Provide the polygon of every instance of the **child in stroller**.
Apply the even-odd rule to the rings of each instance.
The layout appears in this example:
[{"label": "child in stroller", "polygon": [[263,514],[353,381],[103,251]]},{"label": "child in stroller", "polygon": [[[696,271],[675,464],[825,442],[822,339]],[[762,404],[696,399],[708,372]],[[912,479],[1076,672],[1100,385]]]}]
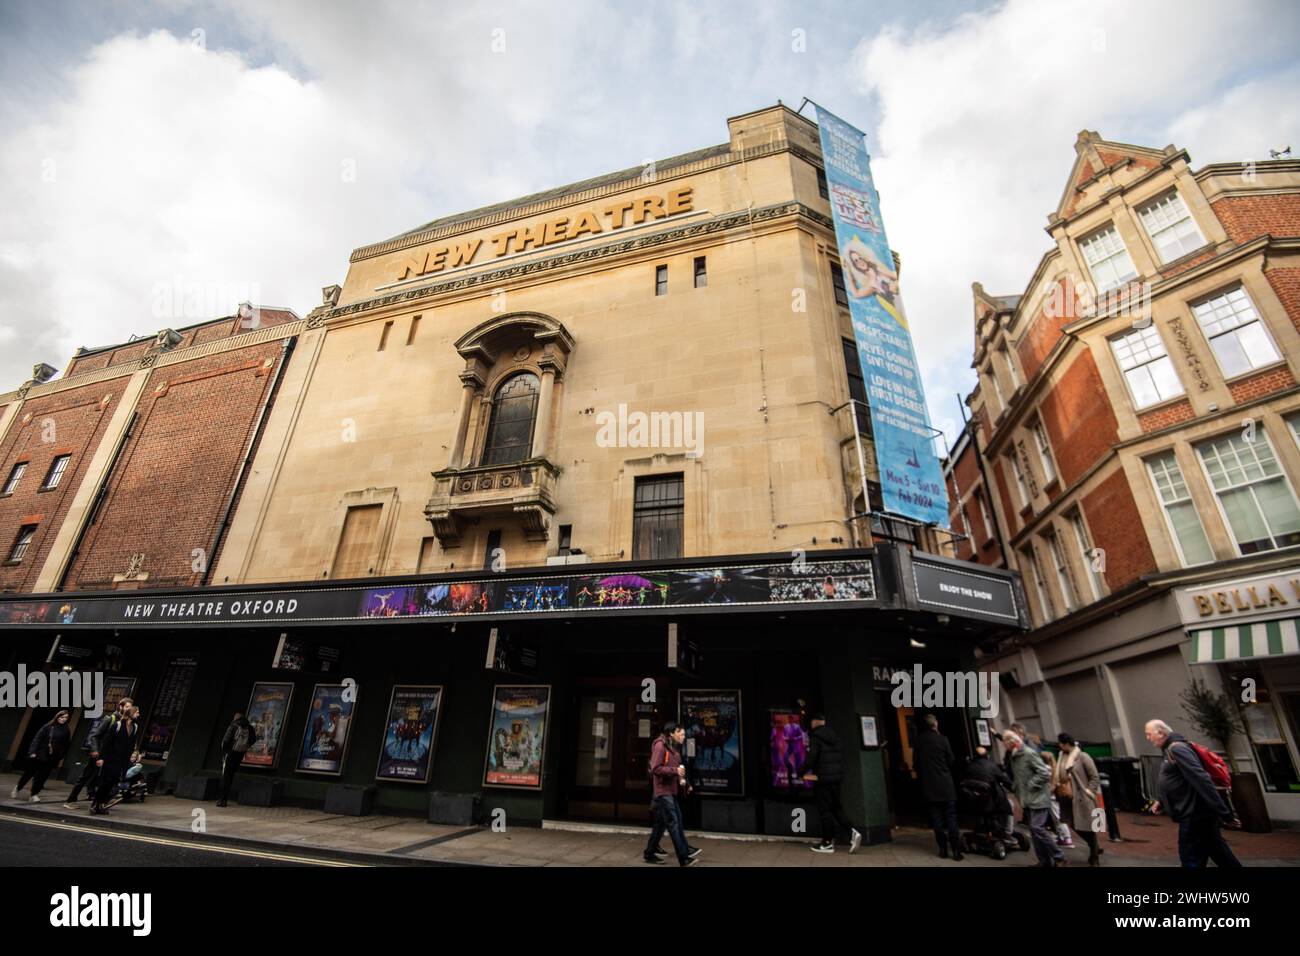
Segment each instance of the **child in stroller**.
[{"label": "child in stroller", "polygon": [[134,752],[132,756],[131,766],[126,770],[118,787],[117,798],[109,805],[114,805],[121,802],[129,802],[133,799],[144,802],[148,794],[148,785],[143,773],[143,764],[139,752]]},{"label": "child in stroller", "polygon": [[966,852],[988,855],[997,860],[1004,860],[1009,850],[1029,851],[1030,843],[1027,837],[1015,829],[1012,809],[1008,794],[1010,783],[1006,776],[1005,771],[988,758],[986,749],[980,746],[976,751],[976,757],[968,766],[959,787],[959,798],[963,812],[976,818],[975,828],[963,835],[963,841]]}]

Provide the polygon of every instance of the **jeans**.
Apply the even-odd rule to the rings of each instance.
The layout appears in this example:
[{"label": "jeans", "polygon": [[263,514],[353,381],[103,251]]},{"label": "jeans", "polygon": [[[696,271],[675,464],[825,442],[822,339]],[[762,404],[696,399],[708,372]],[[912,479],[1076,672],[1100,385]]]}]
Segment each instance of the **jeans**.
[{"label": "jeans", "polygon": [[32,781],[31,796],[37,796],[44,786],[48,777],[54,768],[54,762],[30,760],[27,767],[22,775],[16,789],[22,790],[29,780]]},{"label": "jeans", "polygon": [[673,843],[679,862],[684,861],[687,857],[689,850],[684,831],[681,814],[675,796],[664,795],[655,798],[653,802],[655,821],[644,852],[645,857],[650,858],[666,830]]},{"label": "jeans", "polygon": [[76,802],[85,788],[93,796],[95,789],[94,779],[99,769],[93,760],[87,755],[86,760],[74,785],[73,789],[69,794],[67,802]]},{"label": "jeans", "polygon": [[950,841],[955,852],[960,852],[962,845],[957,819],[956,801],[928,801],[930,820],[940,850],[947,850]]},{"label": "jeans", "polygon": [[1056,845],[1056,837],[1050,824],[1051,812],[1049,806],[1038,809],[1028,809],[1027,813],[1033,846],[1036,854],[1041,865],[1048,866],[1064,858],[1064,852]]},{"label": "jeans", "polygon": [[219,801],[223,803],[227,801],[233,782],[235,774],[241,765],[244,754],[231,752],[224,755],[220,787]]},{"label": "jeans", "polygon": [[818,781],[814,783],[813,794],[820,819],[822,839],[824,843],[834,843],[841,828],[846,832],[852,831],[852,826],[843,809],[840,797],[840,782],[824,782]]},{"label": "jeans", "polygon": [[1179,821],[1179,856],[1182,867],[1201,868],[1206,866],[1207,860],[1212,860],[1218,867],[1240,867],[1241,865],[1222,836],[1220,822],[1212,817]]}]

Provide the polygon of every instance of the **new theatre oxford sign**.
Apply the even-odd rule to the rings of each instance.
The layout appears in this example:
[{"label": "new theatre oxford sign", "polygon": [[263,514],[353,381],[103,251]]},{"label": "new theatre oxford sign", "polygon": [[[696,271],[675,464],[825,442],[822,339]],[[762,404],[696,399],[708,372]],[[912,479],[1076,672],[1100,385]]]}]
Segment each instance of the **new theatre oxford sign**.
[{"label": "new theatre oxford sign", "polygon": [[476,260],[483,261],[536,250],[556,244],[627,228],[693,211],[693,188],[688,186],[670,190],[663,194],[651,194],[613,202],[604,206],[585,209],[572,215],[562,216],[507,230],[485,237],[469,237],[446,244],[417,249],[400,264],[395,279],[399,282],[474,264]]}]

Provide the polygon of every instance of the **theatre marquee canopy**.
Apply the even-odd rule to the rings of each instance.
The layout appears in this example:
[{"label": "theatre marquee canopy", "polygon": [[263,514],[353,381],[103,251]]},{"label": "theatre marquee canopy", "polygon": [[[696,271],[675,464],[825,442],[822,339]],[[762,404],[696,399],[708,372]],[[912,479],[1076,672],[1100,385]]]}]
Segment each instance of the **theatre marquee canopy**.
[{"label": "theatre marquee canopy", "polygon": [[[323,585],[213,588],[166,591],[84,592],[16,596],[0,600],[0,628],[181,627],[272,624],[285,625],[379,624],[418,620],[476,618],[491,620],[600,616],[661,615],[897,607],[939,610],[931,595],[938,595],[952,614],[1018,626],[1015,582],[1010,574],[925,556],[912,562],[901,552],[884,547],[876,550],[850,550],[678,561],[655,564],[566,565],[517,571],[393,578]],[[904,581],[903,594],[889,585],[891,581]],[[924,598],[915,592],[915,581],[923,582]],[[960,583],[943,588],[940,579]]]}]

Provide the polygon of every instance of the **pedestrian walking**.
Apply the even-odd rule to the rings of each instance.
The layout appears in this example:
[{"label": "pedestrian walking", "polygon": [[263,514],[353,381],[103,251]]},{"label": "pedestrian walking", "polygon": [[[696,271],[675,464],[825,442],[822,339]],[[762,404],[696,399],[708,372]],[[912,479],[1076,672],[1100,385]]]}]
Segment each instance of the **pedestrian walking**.
[{"label": "pedestrian walking", "polygon": [[1055,792],[1060,804],[1061,815],[1089,847],[1088,866],[1098,866],[1103,849],[1099,846],[1098,829],[1094,828],[1100,796],[1100,777],[1093,758],[1082,749],[1072,735],[1063,732],[1057,736],[1062,755],[1058,763],[1058,781]]},{"label": "pedestrian walking", "polygon": [[242,762],[244,756],[258,738],[257,732],[242,712],[236,712],[222,739],[223,764],[219,797],[216,807],[226,807],[235,774]]},{"label": "pedestrian walking", "polygon": [[1053,798],[1050,809],[1053,828],[1058,846],[1065,848],[1073,848],[1074,846],[1069,827],[1064,823],[1064,814],[1061,808],[1057,795],[1060,783],[1060,773],[1057,759],[1051,751],[1041,746],[1041,738],[1036,735],[1030,736],[1038,746],[1034,748],[1047,765],[1051,774],[1051,782],[1050,787]]},{"label": "pedestrian walking", "polygon": [[1041,757],[1016,732],[1007,730],[1003,734],[1003,741],[1011,754],[1012,777],[1016,795],[1026,815],[1039,867],[1051,867],[1068,863],[1062,850],[1057,844],[1050,828],[1052,796],[1051,791],[1051,771]]},{"label": "pedestrian walking", "polygon": [[810,721],[809,748],[802,776],[813,783],[813,794],[821,825],[822,841],[811,848],[814,852],[833,853],[837,836],[842,831],[849,835],[849,854],[855,853],[861,844],[862,834],[850,822],[843,808],[840,793],[843,776],[843,759],[840,739],[827,722],[824,714],[815,714]]},{"label": "pedestrian walking", "polygon": [[100,769],[90,810],[94,814],[101,815],[109,812],[106,805],[115,795],[123,774],[129,766],[139,737],[139,710],[132,705],[124,707],[97,728],[91,754]]},{"label": "pedestrian walking", "polygon": [[686,770],[681,758],[681,748],[685,738],[685,729],[670,721],[663,726],[663,731],[653,744],[650,762],[654,824],[643,854],[644,862],[656,864],[662,862],[657,853],[660,840],[666,831],[673,843],[679,865],[689,866],[695,863],[701,851],[687,844],[678,798],[686,787]]},{"label": "pedestrian walking", "polygon": [[70,714],[68,710],[59,710],[53,719],[38,730],[29,749],[27,765],[18,783],[11,792],[10,797],[18,800],[20,792],[31,781],[30,804],[42,802],[39,794],[46,782],[49,775],[68,751],[70,742],[70,732],[68,725]]},{"label": "pedestrian walking", "polygon": [[[96,792],[100,768],[92,752],[100,729],[112,718],[113,714],[106,714],[97,721],[85,737],[81,748],[86,752],[86,760],[63,807],[72,810],[78,809],[77,804],[84,789],[92,798]],[[114,714],[122,714],[128,708],[133,706],[133,700],[127,696],[118,701]]]},{"label": "pedestrian walking", "polygon": [[958,775],[957,763],[948,739],[939,733],[939,724],[936,715],[927,714],[923,721],[923,729],[913,745],[913,763],[919,779],[922,797],[928,806],[930,818],[941,858],[948,858],[950,844],[954,861],[963,860],[961,837],[958,825],[956,804],[957,796],[956,779]]},{"label": "pedestrian walking", "polygon": [[1162,809],[1179,827],[1178,847],[1181,866],[1189,868],[1202,868],[1211,860],[1221,867],[1237,867],[1241,865],[1222,836],[1221,825],[1235,823],[1235,815],[1221,795],[1209,773],[1200,749],[1162,720],[1152,718],[1145,726],[1145,734],[1149,742],[1164,753],[1158,785],[1158,799],[1152,810],[1158,813]]}]

